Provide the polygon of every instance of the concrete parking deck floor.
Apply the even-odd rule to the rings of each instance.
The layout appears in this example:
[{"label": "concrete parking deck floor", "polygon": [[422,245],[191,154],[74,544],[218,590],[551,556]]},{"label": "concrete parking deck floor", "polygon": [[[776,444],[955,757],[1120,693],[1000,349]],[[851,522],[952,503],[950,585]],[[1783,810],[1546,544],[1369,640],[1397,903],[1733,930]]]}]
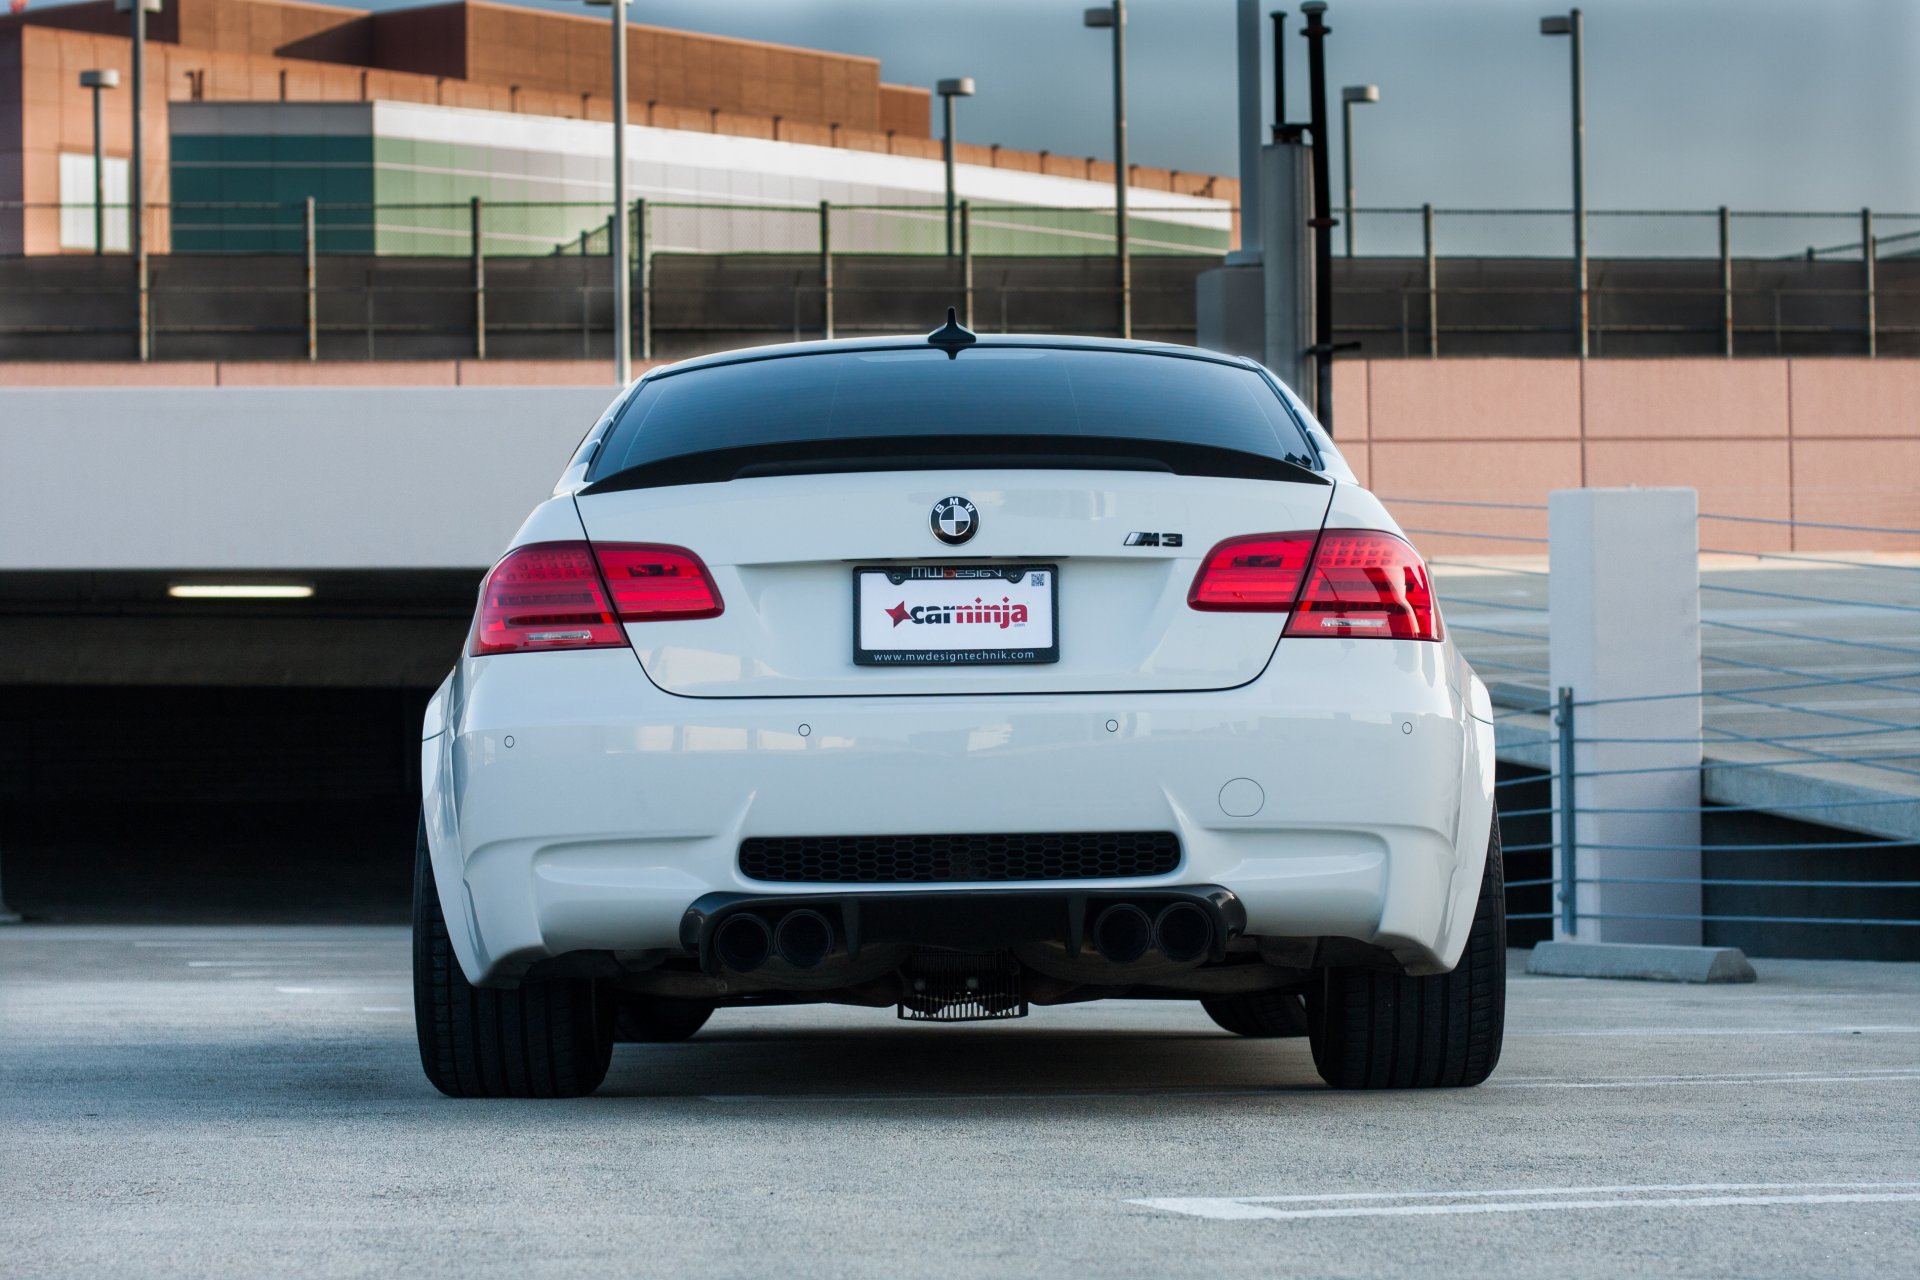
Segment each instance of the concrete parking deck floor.
[{"label": "concrete parking deck floor", "polygon": [[1319,1085],[1303,1042],[1242,1042],[1217,1031],[1193,1005],[1129,1002],[1040,1010],[1023,1022],[953,1027],[898,1024],[889,1012],[825,1008],[721,1012],[692,1043],[620,1047],[602,1095],[563,1103],[451,1102],[430,1091],[415,1060],[404,931],[380,928],[154,928],[27,926],[0,929],[0,1271],[10,1275],[630,1275],[1017,1276],[1097,1275],[1874,1276],[1909,1273],[1920,1246],[1920,966],[1761,961],[1757,986],[1711,988],[1530,978],[1515,971],[1506,1055],[1493,1081],[1475,1091],[1338,1095]]}]

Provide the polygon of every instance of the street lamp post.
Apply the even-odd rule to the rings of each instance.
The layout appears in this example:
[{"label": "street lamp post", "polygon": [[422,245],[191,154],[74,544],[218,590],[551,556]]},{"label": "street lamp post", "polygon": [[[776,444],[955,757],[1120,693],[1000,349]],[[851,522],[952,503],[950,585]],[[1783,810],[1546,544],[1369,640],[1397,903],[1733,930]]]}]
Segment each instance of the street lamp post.
[{"label": "street lamp post", "polygon": [[94,251],[97,257],[104,252],[104,183],[101,91],[118,87],[119,75],[117,69],[83,70],[80,74],[80,85],[92,92],[92,128],[94,183]]},{"label": "street lamp post", "polygon": [[1131,272],[1127,204],[1128,172],[1125,70],[1125,0],[1111,0],[1110,5],[1085,9],[1083,18],[1084,26],[1091,28],[1110,28],[1113,33],[1113,71],[1114,91],[1116,256],[1121,338],[1132,337]]},{"label": "street lamp post", "polygon": [[1583,18],[1580,8],[1573,8],[1568,14],[1541,17],[1539,27],[1542,36],[1571,36],[1571,89],[1572,93],[1574,237],[1577,346],[1579,356],[1584,359],[1589,355],[1589,309],[1586,206],[1585,202],[1584,157]]},{"label": "street lamp post", "polygon": [[1345,256],[1351,259],[1354,255],[1355,233],[1355,187],[1353,157],[1353,107],[1357,104],[1377,103],[1381,100],[1378,85],[1347,86],[1342,89]]},{"label": "street lamp post", "polygon": [[945,168],[946,223],[946,253],[948,257],[954,256],[956,249],[955,114],[955,98],[975,96],[975,81],[969,77],[940,79],[937,83],[937,91],[943,100],[944,122],[943,148]]},{"label": "street lamp post", "polygon": [[115,0],[115,11],[131,13],[131,37],[130,80],[132,120],[129,172],[129,244],[135,267],[135,280],[138,358],[145,363],[150,357],[148,270],[144,222],[144,152],[143,95],[146,31],[146,13],[162,11],[162,0]]},{"label": "street lamp post", "polygon": [[611,6],[613,129],[612,219],[609,227],[613,277],[613,329],[616,383],[624,387],[631,378],[631,291],[627,185],[626,144],[628,93],[626,18],[627,0],[586,0],[587,4]]}]

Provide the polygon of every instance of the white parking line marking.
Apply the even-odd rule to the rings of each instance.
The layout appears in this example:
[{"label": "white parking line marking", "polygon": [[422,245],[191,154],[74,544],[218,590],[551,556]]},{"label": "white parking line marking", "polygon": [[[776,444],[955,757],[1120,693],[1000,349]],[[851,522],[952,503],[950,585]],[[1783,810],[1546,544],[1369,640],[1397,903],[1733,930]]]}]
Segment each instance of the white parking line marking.
[{"label": "white parking line marking", "polygon": [[402,1013],[411,1012],[411,1010],[403,1006],[364,1006],[361,1011],[371,1013]]},{"label": "white parking line marking", "polygon": [[1605,1089],[1682,1086],[1769,1084],[1860,1083],[1920,1080],[1920,1069],[1885,1069],[1839,1073],[1808,1073],[1786,1072],[1760,1073],[1731,1073],[1620,1078],[1586,1081],[1531,1079],[1497,1080],[1481,1087],[1512,1089]]},{"label": "white parking line marking", "polygon": [[1709,1036],[1800,1036],[1878,1034],[1920,1034],[1920,1026],[1890,1024],[1784,1028],[1776,1027],[1747,1027],[1623,1028],[1555,1031],[1507,1032],[1507,1038],[1689,1038]]},{"label": "white parking line marking", "polygon": [[278,968],[291,967],[297,963],[305,962],[264,960],[193,960],[186,962],[188,968]]},{"label": "white parking line marking", "polygon": [[1751,1206],[1857,1204],[1920,1202],[1920,1182],[1867,1183],[1670,1184],[1451,1191],[1370,1192],[1254,1197],[1180,1197],[1135,1199],[1127,1202],[1149,1208],[1217,1220],[1284,1220],[1581,1211],[1628,1208],[1709,1208]]}]

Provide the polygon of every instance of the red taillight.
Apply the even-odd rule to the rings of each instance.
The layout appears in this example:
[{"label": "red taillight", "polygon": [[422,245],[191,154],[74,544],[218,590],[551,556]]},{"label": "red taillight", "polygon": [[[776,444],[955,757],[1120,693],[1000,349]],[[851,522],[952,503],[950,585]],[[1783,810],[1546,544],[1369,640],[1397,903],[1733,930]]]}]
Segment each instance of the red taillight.
[{"label": "red taillight", "polygon": [[718,616],[722,609],[719,596],[702,562],[682,548],[623,544],[589,545],[585,540],[534,544],[514,549],[493,568],[484,585],[471,655],[549,650],[615,647],[627,644],[622,622]]},{"label": "red taillight", "polygon": [[617,615],[624,622],[676,619],[699,619],[719,616],[724,610],[717,588],[702,561],[693,552],[674,546],[627,544],[594,544],[594,550],[611,593]]},{"label": "red taillight", "polygon": [[1285,611],[1291,608],[1304,580],[1317,536],[1313,531],[1245,536],[1221,542],[1209,553],[1189,590],[1189,604],[1193,609],[1211,611]]},{"label": "red taillight", "polygon": [[1349,638],[1377,637],[1438,641],[1442,634],[1426,566],[1416,550],[1401,538],[1378,530],[1329,530],[1322,533],[1309,576],[1286,628],[1285,635]]},{"label": "red taillight", "polygon": [[1208,555],[1189,590],[1189,605],[1196,610],[1292,612],[1284,634],[1305,637],[1440,639],[1441,631],[1426,566],[1414,548],[1396,535],[1373,530],[1329,530],[1239,537],[1219,543]]}]

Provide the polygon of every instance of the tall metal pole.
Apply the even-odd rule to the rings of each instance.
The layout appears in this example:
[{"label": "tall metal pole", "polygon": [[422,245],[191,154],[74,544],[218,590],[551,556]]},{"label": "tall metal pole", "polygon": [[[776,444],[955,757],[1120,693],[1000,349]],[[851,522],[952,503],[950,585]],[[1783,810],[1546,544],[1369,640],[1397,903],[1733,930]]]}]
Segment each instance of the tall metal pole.
[{"label": "tall metal pole", "polygon": [[1589,287],[1587,221],[1584,172],[1583,18],[1580,8],[1570,10],[1572,75],[1574,232],[1576,267],[1578,354],[1583,360],[1589,356]]},{"label": "tall metal pole", "polygon": [[148,267],[144,219],[144,130],[143,107],[147,0],[131,0],[132,30],[131,68],[132,134],[130,155],[129,196],[130,247],[135,267],[136,313],[138,359],[144,363],[150,359]]},{"label": "tall metal pole", "polygon": [[306,345],[307,361],[317,363],[318,327],[317,290],[317,229],[315,197],[309,196],[304,199],[303,215],[304,247],[304,276]]},{"label": "tall metal pole", "polygon": [[486,336],[487,332],[483,208],[482,196],[472,196],[470,200],[470,260],[473,318],[474,358],[483,360],[487,358]]},{"label": "tall metal pole", "polygon": [[611,224],[612,235],[615,372],[617,385],[625,386],[631,378],[631,292],[629,230],[626,201],[627,184],[626,139],[628,107],[628,81],[626,23],[626,0],[612,0],[613,112],[613,214]]},{"label": "tall metal pole", "polygon": [[1120,305],[1120,337],[1130,339],[1132,335],[1131,267],[1127,201],[1129,173],[1127,138],[1125,59],[1125,35],[1126,15],[1125,0],[1113,0],[1114,107],[1115,111],[1116,230],[1117,283]]},{"label": "tall metal pole", "polygon": [[956,249],[956,212],[955,159],[954,130],[955,124],[955,106],[953,94],[943,94],[944,122],[943,147],[945,171],[945,209],[946,253],[948,257],[954,256]]},{"label": "tall metal pole", "polygon": [[968,329],[974,328],[974,264],[971,237],[970,201],[961,201],[959,208],[959,223],[963,310],[963,322]]},{"label": "tall metal pole", "polygon": [[1283,41],[1286,11],[1276,10],[1271,13],[1274,56],[1273,90],[1274,94],[1271,140],[1276,143],[1282,140],[1281,135],[1286,123],[1285,61]]},{"label": "tall metal pole", "polygon": [[1425,269],[1427,352],[1429,358],[1435,358],[1439,355],[1437,288],[1437,263],[1435,239],[1433,206],[1429,203],[1422,206],[1423,238]]},{"label": "tall metal pole", "polygon": [[1324,39],[1332,30],[1324,24],[1325,0],[1309,0],[1300,7],[1307,20],[1302,36],[1308,40],[1312,150],[1315,245],[1315,323],[1316,415],[1329,434],[1334,433],[1332,374],[1333,330],[1331,248],[1330,174]]},{"label": "tall metal pole", "polygon": [[822,200],[819,206],[819,275],[823,301],[822,310],[822,337],[831,340],[835,333],[833,261],[832,257],[830,201]]},{"label": "tall metal pole", "polygon": [[640,316],[639,350],[642,361],[651,361],[653,357],[653,335],[651,259],[651,210],[646,198],[639,198],[635,200],[636,250],[639,283],[638,300]]},{"label": "tall metal pole", "polygon": [[1343,209],[1344,243],[1344,256],[1350,260],[1354,255],[1354,223],[1355,189],[1353,166],[1352,128],[1353,120],[1353,100],[1343,93],[1342,106],[1342,150],[1344,197]]},{"label": "tall metal pole", "polygon": [[92,131],[94,175],[94,224],[95,256],[104,254],[104,183],[101,84],[91,85],[92,99]]},{"label": "tall metal pole", "polygon": [[1731,358],[1734,354],[1734,303],[1730,229],[1730,211],[1725,205],[1718,209],[1718,224],[1722,305],[1721,326],[1724,357]]},{"label": "tall metal pole", "polygon": [[1877,257],[1872,210],[1863,208],[1861,214],[1862,257],[1864,272],[1866,354],[1871,358],[1877,356],[1877,290],[1876,285]]}]

